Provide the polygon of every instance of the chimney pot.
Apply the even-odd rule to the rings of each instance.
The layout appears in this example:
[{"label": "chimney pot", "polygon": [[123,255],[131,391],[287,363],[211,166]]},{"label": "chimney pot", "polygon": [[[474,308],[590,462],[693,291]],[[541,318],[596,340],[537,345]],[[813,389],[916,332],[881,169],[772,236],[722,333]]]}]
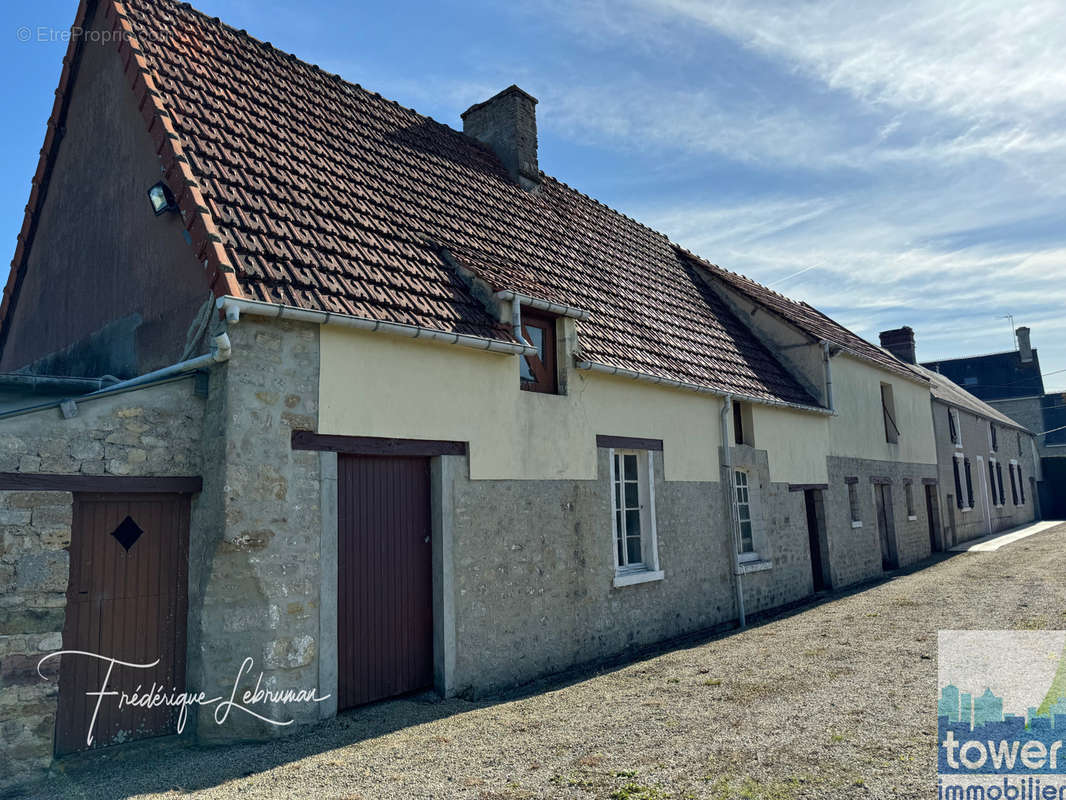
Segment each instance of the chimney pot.
[{"label": "chimney pot", "polygon": [[908,325],[897,329],[884,331],[879,334],[882,347],[890,352],[897,358],[907,363],[916,364],[916,355],[914,331]]},{"label": "chimney pot", "polygon": [[495,153],[514,181],[524,188],[531,189],[539,184],[540,177],[537,154],[537,137],[535,107],[538,101],[516,85],[512,85],[489,99],[472,106],[461,115],[464,133],[484,143]]},{"label": "chimney pot", "polygon": [[1030,328],[1023,326],[1016,329],[1016,333],[1018,345],[1018,350],[1021,362],[1028,363],[1033,360],[1033,354],[1030,341]]}]

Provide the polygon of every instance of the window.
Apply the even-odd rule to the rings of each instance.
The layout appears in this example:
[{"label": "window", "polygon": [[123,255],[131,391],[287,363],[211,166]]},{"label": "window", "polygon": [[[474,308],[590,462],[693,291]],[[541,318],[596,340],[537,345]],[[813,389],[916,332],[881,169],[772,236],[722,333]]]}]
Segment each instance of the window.
[{"label": "window", "polygon": [[904,483],[905,500],[908,519],[912,520],[916,519],[913,494],[913,484],[909,480]]},{"label": "window", "polygon": [[522,309],[522,332],[524,339],[537,350],[537,355],[524,355],[520,362],[520,389],[544,393],[558,393],[558,384],[556,362],[556,327],[554,318]]},{"label": "window", "polygon": [[896,414],[895,410],[892,386],[890,384],[880,383],[881,399],[884,421],[886,442],[891,443],[898,443],[900,432],[896,422]]},{"label": "window", "polygon": [[857,478],[848,478],[848,496],[851,520],[853,528],[862,527],[862,522],[857,487]]},{"label": "window", "polygon": [[959,442],[958,431],[958,427],[956,419],[956,410],[948,407],[948,421],[950,442],[957,444]]},{"label": "window", "polygon": [[1024,482],[1022,476],[1020,464],[1018,464],[1015,469],[1017,477],[1018,492],[1021,506],[1025,504],[1025,499]]},{"label": "window", "polygon": [[1014,505],[1019,505],[1019,497],[1015,472],[1016,468],[1016,465],[1013,461],[1009,466],[1009,474],[1012,493],[1012,500]]},{"label": "window", "polygon": [[997,461],[996,464],[996,471],[998,487],[999,506],[1005,506],[1004,484],[1003,481],[1001,464]]},{"label": "window", "polygon": [[740,537],[739,552],[742,557],[751,557],[755,556],[750,500],[750,494],[747,473],[737,470],[735,474],[735,489],[736,495]]},{"label": "window", "polygon": [[955,457],[953,460],[953,467],[956,502],[957,508],[961,510],[965,508],[960,471],[960,465],[961,457]]},{"label": "window", "polygon": [[1017,439],[1017,455],[1020,456],[1022,455],[1022,437],[1020,432],[1016,433]]},{"label": "window", "polygon": [[998,440],[997,431],[994,425],[990,421],[989,426],[989,432],[990,448],[992,452],[998,452]]},{"label": "window", "polygon": [[738,445],[742,444],[752,446],[754,445],[752,413],[750,404],[739,402],[734,400],[732,404],[733,412],[733,417],[734,443]]},{"label": "window", "polygon": [[988,465],[989,481],[992,503],[995,507],[999,505],[997,498],[996,475],[995,471],[996,463],[994,459],[989,459]]},{"label": "window", "polygon": [[968,506],[971,509],[975,507],[975,500],[974,489],[970,459],[964,457],[964,470],[966,486],[966,494]]},{"label": "window", "polygon": [[655,533],[654,494],[651,480],[652,470],[652,455],[651,451],[610,450],[613,508],[614,558],[616,570],[615,586],[663,578],[659,568]]}]

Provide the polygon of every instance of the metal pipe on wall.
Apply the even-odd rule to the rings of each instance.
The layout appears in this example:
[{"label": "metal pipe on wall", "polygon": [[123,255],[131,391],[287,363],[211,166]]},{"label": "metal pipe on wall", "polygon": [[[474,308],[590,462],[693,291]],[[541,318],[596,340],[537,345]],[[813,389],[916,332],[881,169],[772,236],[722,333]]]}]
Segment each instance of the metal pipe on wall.
[{"label": "metal pipe on wall", "polygon": [[746,624],[741,567],[739,557],[740,548],[739,521],[732,457],[729,435],[729,421],[732,414],[733,396],[725,393],[720,418],[722,453],[722,464],[726,472],[726,479],[722,482],[730,515],[731,538],[733,543],[733,570],[740,629],[746,628]]}]

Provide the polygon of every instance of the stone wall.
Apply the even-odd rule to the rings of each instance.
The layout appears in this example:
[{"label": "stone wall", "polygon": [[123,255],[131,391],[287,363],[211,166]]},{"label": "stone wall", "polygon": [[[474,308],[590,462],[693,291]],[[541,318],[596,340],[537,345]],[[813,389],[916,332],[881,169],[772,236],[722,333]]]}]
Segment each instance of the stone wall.
[{"label": "stone wall", "polygon": [[[271,322],[245,317],[228,329],[234,351],[230,360],[219,367],[207,401],[204,489],[193,514],[190,559],[189,685],[210,695],[230,692],[244,658],[254,658],[253,679],[263,669],[266,689],[311,688],[318,686],[321,501],[319,453],[291,450],[291,432],[295,429],[315,430],[318,421],[318,326]],[[232,714],[223,726],[215,724],[210,707],[199,714],[197,736],[202,741],[215,742],[263,738],[290,733],[296,726],[282,728],[264,723],[244,714]],[[292,704],[276,708],[265,705],[257,711],[303,722],[317,721],[320,709],[316,704]]]},{"label": "stone wall", "polygon": [[[654,454],[654,489],[659,562],[665,579],[615,588],[608,450],[599,448],[597,481],[470,481],[464,469],[448,470],[452,482],[443,490],[452,507],[452,566],[454,573],[455,664],[453,690],[475,694],[520,683],[579,664],[590,662],[737,618],[732,568],[732,541],[721,483],[662,480],[662,453]],[[793,601],[810,593],[812,584],[802,493],[789,493],[785,484],[770,484],[765,451],[737,447],[736,464],[750,470],[759,555],[773,564],[771,569],[745,576],[745,603],[748,613]]]},{"label": "stone wall", "polygon": [[[929,557],[932,552],[924,495],[923,480],[937,478],[937,465],[834,457],[828,457],[829,486],[825,494],[825,511],[832,587],[839,588],[883,575],[880,540],[874,493],[875,482],[887,477],[891,490],[895,542],[900,567],[906,567]],[[861,527],[852,526],[847,478],[857,478],[856,489],[859,504]],[[914,515],[907,514],[905,485],[908,481],[912,485]]]},{"label": "stone wall", "polygon": [[77,402],[77,415],[67,419],[56,406],[0,419],[0,472],[133,476],[182,476],[199,474],[201,466],[200,442],[203,416],[203,400],[195,396],[192,377]]},{"label": "stone wall", "polygon": [[[58,690],[59,658],[45,663],[43,681],[35,668],[41,656],[62,648],[69,564],[73,496],[66,492],[32,491],[0,491],[0,719],[0,786],[34,778],[51,763]],[[200,473],[203,402],[194,392],[194,379],[190,377],[78,402],[76,415],[66,419],[55,406],[0,419],[0,472],[111,476],[186,476]]]},{"label": "stone wall", "polygon": [[0,789],[35,776],[51,764],[58,695],[59,658],[48,661],[41,670],[47,680],[42,680],[36,668],[41,657],[61,648],[69,570],[68,551],[71,530],[72,494],[64,492],[0,491],[0,720]]}]

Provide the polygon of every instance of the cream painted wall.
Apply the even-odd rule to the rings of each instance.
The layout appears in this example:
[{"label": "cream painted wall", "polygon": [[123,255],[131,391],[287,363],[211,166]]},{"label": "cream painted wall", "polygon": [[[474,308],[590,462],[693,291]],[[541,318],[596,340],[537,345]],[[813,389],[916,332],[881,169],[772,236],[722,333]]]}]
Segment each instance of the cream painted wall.
[{"label": "cream painted wall", "polygon": [[[518,358],[453,346],[340,328],[321,327],[321,352],[319,433],[331,434],[469,441],[471,479],[596,479],[596,434],[654,438],[664,441],[664,475],[667,480],[717,482],[720,398],[570,368],[566,369],[567,395],[542,395],[518,390]],[[790,483],[823,483],[827,481],[827,446],[833,455],[936,463],[928,391],[850,358],[834,358],[834,390],[839,416],[833,417],[752,404],[755,447],[767,450],[772,481]],[[899,445],[886,444],[881,424],[879,383],[892,382],[903,432]]]},{"label": "cream painted wall", "polygon": [[754,446],[758,449],[767,449],[771,481],[790,483],[826,483],[828,479],[826,449],[829,417],[823,415],[790,411],[776,407],[752,405]]},{"label": "cream painted wall", "polygon": [[[835,456],[919,463],[936,463],[936,452],[931,409],[931,396],[928,388],[841,353],[832,359],[833,394],[837,415],[829,420],[829,453]],[[898,426],[901,432],[898,443],[886,443],[881,406],[880,385],[883,381],[892,385]]]},{"label": "cream painted wall", "polygon": [[664,441],[664,474],[667,480],[718,481],[719,398],[571,369],[567,371],[568,394],[555,396],[520,391],[517,357],[480,352],[461,347],[325,326],[321,330],[319,433],[468,441],[471,479],[596,479],[596,434],[654,438]]}]

